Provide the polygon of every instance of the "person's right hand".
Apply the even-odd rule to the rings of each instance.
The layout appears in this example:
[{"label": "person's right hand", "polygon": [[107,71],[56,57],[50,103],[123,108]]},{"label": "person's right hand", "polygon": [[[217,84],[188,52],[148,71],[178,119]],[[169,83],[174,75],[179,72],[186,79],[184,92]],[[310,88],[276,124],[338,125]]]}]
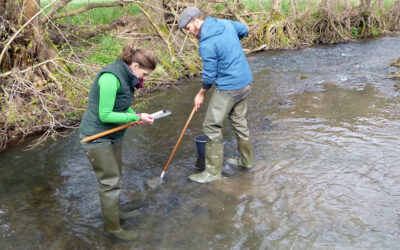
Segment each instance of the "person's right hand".
[{"label": "person's right hand", "polygon": [[194,104],[196,108],[196,112],[199,109],[204,100],[204,94],[200,93],[199,93],[195,96],[194,100]]},{"label": "person's right hand", "polygon": [[153,124],[154,120],[154,116],[151,115],[147,113],[141,113],[141,117],[140,121],[147,124]]}]

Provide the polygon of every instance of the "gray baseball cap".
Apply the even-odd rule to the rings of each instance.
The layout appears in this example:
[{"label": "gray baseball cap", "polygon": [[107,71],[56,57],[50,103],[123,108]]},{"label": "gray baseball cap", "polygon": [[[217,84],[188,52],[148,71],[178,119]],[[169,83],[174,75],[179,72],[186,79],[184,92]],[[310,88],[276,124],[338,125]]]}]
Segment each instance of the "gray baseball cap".
[{"label": "gray baseball cap", "polygon": [[201,12],[201,11],[195,7],[186,7],[180,15],[178,24],[178,28],[181,29],[185,28],[186,26],[192,19],[202,13]]}]

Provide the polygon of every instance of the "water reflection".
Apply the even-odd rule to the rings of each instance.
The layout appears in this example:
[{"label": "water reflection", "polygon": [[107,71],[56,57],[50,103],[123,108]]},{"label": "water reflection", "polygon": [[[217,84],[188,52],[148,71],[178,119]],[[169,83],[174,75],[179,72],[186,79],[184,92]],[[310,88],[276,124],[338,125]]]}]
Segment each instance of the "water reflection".
[{"label": "water reflection", "polygon": [[[196,151],[193,138],[201,134],[204,106],[195,116],[159,189],[153,190],[146,185],[147,180],[160,175],[192,108],[194,96],[201,82],[154,94],[146,109],[152,112],[166,107],[173,111],[173,116],[164,118],[152,126],[129,129],[124,142],[122,184],[124,188],[121,198],[124,209],[139,208],[140,216],[125,222],[124,227],[137,230],[140,236],[135,242],[119,242],[109,239],[102,234],[102,221],[94,175],[77,141],[77,132],[32,151],[23,151],[24,145],[0,153],[0,247],[6,249],[46,248],[55,249],[137,249],[357,249],[361,248],[396,249],[400,243],[400,168],[400,132],[399,93],[395,82],[384,76],[393,70],[389,65],[400,52],[400,36],[357,44],[348,44],[311,48],[299,51],[271,52],[259,54],[249,57],[255,78],[255,86],[251,96],[248,118],[254,141],[256,164],[254,169],[247,171],[225,164],[223,168],[223,181],[202,185],[189,182],[187,176],[196,171]],[[226,157],[236,155],[236,145],[232,129],[228,126],[224,132]]]}]

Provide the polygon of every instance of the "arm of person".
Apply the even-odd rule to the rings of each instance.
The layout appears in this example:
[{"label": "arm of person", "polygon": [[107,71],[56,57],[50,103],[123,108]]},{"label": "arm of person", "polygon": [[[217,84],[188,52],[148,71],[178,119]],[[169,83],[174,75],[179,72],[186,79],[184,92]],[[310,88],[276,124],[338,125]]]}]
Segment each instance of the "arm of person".
[{"label": "arm of person", "polygon": [[218,62],[215,49],[209,46],[205,46],[199,48],[200,55],[203,61],[203,65],[202,80],[203,80],[202,87],[195,97],[194,102],[195,108],[196,106],[196,111],[199,109],[204,100],[204,96],[207,91],[212,85],[215,81],[217,77],[218,71]]},{"label": "arm of person", "polygon": [[202,81],[203,81],[202,88],[203,89],[208,90],[216,80],[218,73],[218,61],[216,53],[216,49],[212,46],[203,46],[199,48],[199,52],[203,62]]},{"label": "arm of person", "polygon": [[120,87],[120,83],[118,79],[114,74],[108,73],[103,73],[100,78],[98,82],[100,90],[99,103],[99,117],[102,123],[125,123],[139,121],[141,116],[137,114],[130,108],[125,112],[114,112],[113,110],[115,102],[117,92]]},{"label": "arm of person", "polygon": [[240,40],[244,38],[248,33],[248,29],[247,25],[243,24],[243,23],[236,21],[231,21],[234,26]]}]

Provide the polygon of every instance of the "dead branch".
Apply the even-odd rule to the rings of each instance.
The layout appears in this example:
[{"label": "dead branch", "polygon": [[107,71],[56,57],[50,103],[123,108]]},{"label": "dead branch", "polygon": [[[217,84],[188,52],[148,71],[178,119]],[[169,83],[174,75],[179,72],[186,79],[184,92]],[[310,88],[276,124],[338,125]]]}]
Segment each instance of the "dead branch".
[{"label": "dead branch", "polygon": [[[68,3],[72,1],[73,0],[63,0],[61,1],[60,1],[58,5],[57,5],[46,14],[48,15],[46,16],[51,17],[61,9],[65,7]],[[45,18],[41,18],[40,22],[43,23],[47,20]]]},{"label": "dead branch", "polygon": [[169,14],[172,14],[172,12],[170,12],[164,9],[148,4],[141,1],[133,0],[122,0],[125,2],[134,3],[144,5],[153,9],[159,11]]},{"label": "dead branch", "polygon": [[238,8],[234,8],[233,4],[232,4],[229,2],[224,1],[220,0],[213,0],[209,2],[211,2],[223,4],[225,5],[229,13],[230,13],[239,21],[247,25],[247,23],[241,16],[239,13],[233,10]]},{"label": "dead branch", "polygon": [[262,45],[257,48],[253,49],[245,50],[245,53],[246,55],[251,53],[263,51],[269,47],[265,44],[263,45]]},{"label": "dead branch", "polygon": [[174,56],[174,52],[173,47],[169,40],[168,39],[164,34],[156,23],[152,16],[142,7],[140,3],[137,3],[137,5],[142,12],[148,19],[156,31],[159,36],[163,39],[166,44],[168,48],[171,59],[173,60]]},{"label": "dead branch", "polygon": [[[47,60],[38,64],[28,68],[21,71],[19,72],[21,73],[25,73],[31,70],[33,70],[43,65],[53,61],[58,59],[56,58],[52,58],[54,59]],[[5,77],[6,77],[12,74],[14,70],[11,70],[11,71],[1,74],[0,73],[0,78]]]},{"label": "dead branch", "polygon": [[187,32],[186,35],[182,44],[181,47],[180,52],[179,50],[178,55],[180,55],[183,51],[185,45],[189,34]]},{"label": "dead branch", "polygon": [[69,12],[60,13],[55,15],[51,17],[49,17],[53,20],[66,17],[74,16],[87,11],[91,9],[98,8],[112,7],[119,6],[123,6],[127,3],[125,2],[127,1],[119,0],[118,1],[106,3],[96,3],[90,4],[86,6],[76,10]]}]

